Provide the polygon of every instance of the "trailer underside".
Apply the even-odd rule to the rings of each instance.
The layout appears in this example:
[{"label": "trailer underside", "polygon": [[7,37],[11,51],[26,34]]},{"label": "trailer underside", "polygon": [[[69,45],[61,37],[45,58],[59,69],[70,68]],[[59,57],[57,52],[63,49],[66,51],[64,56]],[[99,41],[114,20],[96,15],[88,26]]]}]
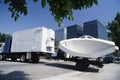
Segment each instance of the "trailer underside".
[{"label": "trailer underside", "polygon": [[66,58],[66,53],[63,51],[59,49],[57,53],[57,59],[61,59],[67,61],[71,61],[76,62],[76,69],[80,70],[79,69],[85,70],[84,69],[88,68],[89,65],[94,65],[100,68],[104,67],[103,66],[103,61],[102,63],[101,58],[94,59],[90,58],[81,57],[75,56],[71,56]]}]

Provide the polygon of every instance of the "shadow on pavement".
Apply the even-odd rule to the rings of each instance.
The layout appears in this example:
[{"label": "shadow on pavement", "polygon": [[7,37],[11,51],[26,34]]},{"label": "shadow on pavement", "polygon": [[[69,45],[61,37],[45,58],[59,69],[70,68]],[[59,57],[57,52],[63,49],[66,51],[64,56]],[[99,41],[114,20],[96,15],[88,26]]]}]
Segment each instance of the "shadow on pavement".
[{"label": "shadow on pavement", "polygon": [[78,71],[87,72],[95,72],[95,73],[99,72],[99,69],[94,68],[90,67],[86,68],[88,69],[82,70],[83,69],[77,70],[76,67],[73,65],[66,64],[56,63],[48,63],[45,65],[49,66],[61,68],[66,69]]},{"label": "shadow on pavement", "polygon": [[5,74],[1,71],[0,72],[0,80],[30,80],[27,76],[29,75],[24,73],[25,72],[19,71],[15,71]]},{"label": "shadow on pavement", "polygon": [[36,62],[38,63],[34,63],[31,61],[27,62],[23,62],[19,60],[12,61],[10,60],[6,60],[4,61],[11,62],[15,62],[24,63],[37,64],[45,64],[47,62],[42,61]]},{"label": "shadow on pavement", "polygon": [[99,72],[99,69],[93,68],[94,67],[90,67],[83,72],[92,72],[96,73]]}]

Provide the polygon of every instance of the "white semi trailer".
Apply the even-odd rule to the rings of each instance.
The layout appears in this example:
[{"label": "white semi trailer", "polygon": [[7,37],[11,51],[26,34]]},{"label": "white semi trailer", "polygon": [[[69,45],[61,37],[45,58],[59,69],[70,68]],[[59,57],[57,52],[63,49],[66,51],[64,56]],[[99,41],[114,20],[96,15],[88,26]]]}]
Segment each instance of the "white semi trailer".
[{"label": "white semi trailer", "polygon": [[13,59],[13,61],[17,59],[18,57],[21,61],[26,62],[24,61],[29,61],[38,62],[40,58],[40,56],[48,55],[52,55],[54,52],[54,44],[55,36],[55,32],[51,29],[45,28],[44,26],[42,27],[41,27],[30,29],[20,31],[16,32],[14,32],[12,36],[12,40],[6,40],[5,44],[2,45],[5,45],[1,47],[1,51],[2,50],[0,54],[0,58],[1,60],[5,60],[7,58],[11,58],[12,61]]}]

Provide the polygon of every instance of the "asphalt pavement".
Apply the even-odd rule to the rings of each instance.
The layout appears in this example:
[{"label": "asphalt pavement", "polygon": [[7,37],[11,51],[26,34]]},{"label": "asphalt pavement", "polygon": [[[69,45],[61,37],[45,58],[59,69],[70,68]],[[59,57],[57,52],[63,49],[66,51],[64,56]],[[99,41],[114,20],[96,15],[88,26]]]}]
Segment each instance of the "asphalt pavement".
[{"label": "asphalt pavement", "polygon": [[113,63],[107,64],[106,63],[102,69],[99,69],[95,67],[90,65],[90,67],[84,71],[77,71],[75,68],[75,63],[73,62],[68,61],[64,61],[60,60],[61,61],[50,60],[46,60],[44,59],[42,60],[38,63],[35,64],[31,63],[23,63],[18,61],[14,62],[10,61],[0,61],[0,80],[120,80],[120,64]]}]

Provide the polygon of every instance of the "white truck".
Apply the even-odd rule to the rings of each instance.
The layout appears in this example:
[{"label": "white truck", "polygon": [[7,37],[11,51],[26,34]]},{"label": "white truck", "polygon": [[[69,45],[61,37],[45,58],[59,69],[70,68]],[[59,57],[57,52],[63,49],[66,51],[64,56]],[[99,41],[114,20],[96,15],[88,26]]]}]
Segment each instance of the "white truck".
[{"label": "white truck", "polygon": [[5,60],[7,58],[11,58],[12,61],[13,59],[13,61],[17,59],[18,57],[21,61],[25,62],[27,61],[38,62],[40,58],[40,56],[48,55],[52,55],[54,52],[54,48],[55,32],[51,29],[46,28],[43,26],[41,27],[30,29],[24,30],[16,32],[14,32],[12,36],[12,40],[6,40],[5,44],[3,44],[3,46],[1,48],[0,58],[1,60]]}]

